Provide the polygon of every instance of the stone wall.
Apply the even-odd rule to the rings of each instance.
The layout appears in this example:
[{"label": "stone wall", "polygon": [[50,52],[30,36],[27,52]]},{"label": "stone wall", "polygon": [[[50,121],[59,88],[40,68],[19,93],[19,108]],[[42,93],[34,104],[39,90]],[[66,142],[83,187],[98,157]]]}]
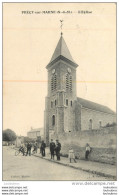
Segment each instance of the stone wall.
[{"label": "stone wall", "polygon": [[[61,151],[62,155],[67,156],[68,156],[68,151],[70,147],[71,146],[72,146],[75,152],[76,157],[80,159],[84,159],[85,157],[85,146],[88,142],[92,149],[89,158],[90,160],[95,161],[107,163],[111,164],[115,164],[116,162],[116,153],[117,141],[116,130],[116,126],[114,127],[110,127],[99,130],[92,130],[77,132],[76,131],[74,132],[59,134],[57,138],[58,138],[62,146],[62,150]],[[54,134],[54,138],[55,140],[55,136]]]},{"label": "stone wall", "polygon": [[88,130],[89,128],[89,121],[91,118],[92,122],[92,129],[99,129],[100,127],[100,123],[101,121],[101,126],[105,126],[107,123],[111,123],[110,124],[114,122],[116,122],[116,115],[114,115],[110,114],[97,111],[92,110],[90,109],[82,108],[81,111],[81,130]]}]

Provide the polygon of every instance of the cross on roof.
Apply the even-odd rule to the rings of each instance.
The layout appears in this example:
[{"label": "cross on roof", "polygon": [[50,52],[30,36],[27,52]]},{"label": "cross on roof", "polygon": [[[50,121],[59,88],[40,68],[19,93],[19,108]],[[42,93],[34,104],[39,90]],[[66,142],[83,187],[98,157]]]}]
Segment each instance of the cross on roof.
[{"label": "cross on roof", "polygon": [[63,20],[60,20],[61,26],[60,25],[61,31],[61,36],[64,34],[62,32]]}]

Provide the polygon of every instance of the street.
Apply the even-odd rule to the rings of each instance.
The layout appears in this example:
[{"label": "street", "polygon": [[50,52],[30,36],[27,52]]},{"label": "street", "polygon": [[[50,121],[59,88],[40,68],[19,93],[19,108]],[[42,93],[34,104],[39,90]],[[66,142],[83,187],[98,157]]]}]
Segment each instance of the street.
[{"label": "street", "polygon": [[79,180],[77,181],[84,180],[108,180],[104,177],[103,177],[90,173],[61,165],[48,161],[44,159],[33,156],[23,156],[21,155],[15,156],[15,150],[11,148],[8,146],[4,146],[3,149],[3,179],[4,181],[9,180],[15,181],[18,180],[38,180],[36,181],[45,180]]}]

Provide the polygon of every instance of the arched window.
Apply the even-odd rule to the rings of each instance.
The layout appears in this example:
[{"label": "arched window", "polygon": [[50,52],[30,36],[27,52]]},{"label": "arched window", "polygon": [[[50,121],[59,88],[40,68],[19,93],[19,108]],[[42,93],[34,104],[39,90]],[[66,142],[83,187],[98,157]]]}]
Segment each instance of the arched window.
[{"label": "arched window", "polygon": [[67,73],[66,75],[66,90],[70,89],[69,88],[69,78]]},{"label": "arched window", "polygon": [[99,129],[101,129],[102,125],[102,121],[99,121]]},{"label": "arched window", "polygon": [[92,130],[92,119],[90,119],[89,122],[89,130]]},{"label": "arched window", "polygon": [[52,126],[56,125],[55,124],[55,115],[53,115],[52,118]]},{"label": "arched window", "polygon": [[72,77],[68,72],[66,75],[66,90],[68,91],[72,91]]},{"label": "arched window", "polygon": [[53,102],[51,100],[51,108],[53,108]]},{"label": "arched window", "polygon": [[57,103],[55,99],[55,107]]},{"label": "arched window", "polygon": [[72,106],[72,100],[71,102],[71,108]]},{"label": "arched window", "polygon": [[53,74],[51,80],[51,91],[53,91],[57,89],[57,75],[55,74]]},{"label": "arched window", "polygon": [[70,74],[69,81],[69,88],[71,92],[72,90],[72,76]]},{"label": "arched window", "polygon": [[68,106],[68,99],[66,99],[66,106]]},{"label": "arched window", "polygon": [[55,73],[54,78],[54,91],[57,87],[57,77]]},{"label": "arched window", "polygon": [[51,91],[53,91],[53,76],[51,79]]}]

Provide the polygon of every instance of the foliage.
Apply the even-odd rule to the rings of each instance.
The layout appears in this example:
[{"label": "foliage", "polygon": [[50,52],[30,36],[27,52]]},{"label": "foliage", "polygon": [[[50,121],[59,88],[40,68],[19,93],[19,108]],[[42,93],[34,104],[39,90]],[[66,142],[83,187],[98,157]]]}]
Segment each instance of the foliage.
[{"label": "foliage", "polygon": [[38,136],[36,139],[30,138],[26,136],[24,138],[24,143],[30,142],[35,143],[36,142],[40,143],[41,141],[41,136]]},{"label": "foliage", "polygon": [[24,143],[31,142],[35,141],[33,139],[26,136],[24,138]]},{"label": "foliage", "polygon": [[3,130],[3,141],[15,141],[16,139],[16,133],[14,131],[10,129],[5,129],[7,130]]},{"label": "foliage", "polygon": [[113,123],[109,124],[111,123],[107,123],[104,127],[111,127],[116,126],[116,123],[114,121]]}]

